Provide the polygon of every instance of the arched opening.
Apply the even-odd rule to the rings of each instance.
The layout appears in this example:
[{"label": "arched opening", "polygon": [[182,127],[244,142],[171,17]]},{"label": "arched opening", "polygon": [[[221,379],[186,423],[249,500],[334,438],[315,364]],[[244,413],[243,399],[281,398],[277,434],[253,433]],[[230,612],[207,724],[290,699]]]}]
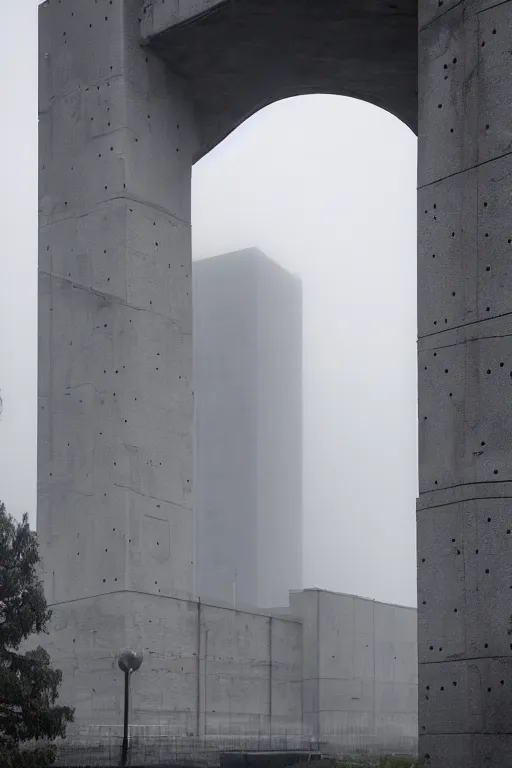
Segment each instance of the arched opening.
[{"label": "arched opening", "polygon": [[[303,286],[303,580],[289,588],[316,587],[407,605],[416,604],[415,501],[417,495],[416,394],[416,139],[406,125],[386,111],[355,99],[323,95],[312,95],[281,100],[259,111],[193,167],[193,257],[196,261],[235,251],[241,261],[248,256],[242,249],[258,248],[289,274],[298,275]],[[234,529],[242,524],[236,513],[245,490],[239,488],[236,502],[233,489],[242,453],[249,463],[254,432],[244,437],[237,424],[220,421],[197,427],[216,458],[216,480],[223,488],[217,503],[232,506],[230,526],[222,526],[222,536],[208,535],[208,549],[199,547],[197,556],[214,560],[240,580],[248,563],[250,546],[231,559],[226,550],[236,549]],[[217,368],[215,376],[226,384],[212,396],[213,383],[195,382],[197,409],[201,409],[204,391],[208,385],[208,408],[215,410],[227,396],[229,369]],[[224,295],[223,319],[245,321],[246,305]],[[235,445],[236,466],[218,458],[226,439]],[[272,545],[260,551],[259,568],[280,570],[272,561]],[[293,528],[293,517],[276,508],[274,536],[283,524]],[[197,499],[208,493],[208,482],[199,471],[196,481]],[[232,354],[239,357],[238,366],[250,364],[236,341]],[[252,386],[248,379],[231,385],[231,395]],[[277,402],[271,395],[262,418],[269,418]],[[223,355],[226,337],[210,336]],[[259,474],[256,459],[252,471],[247,470],[248,481]],[[282,484],[301,481],[297,475],[282,479]],[[223,595],[203,595],[230,599],[227,584]],[[212,579],[206,579],[202,589],[214,588]],[[210,298],[216,296],[212,282]]]}]

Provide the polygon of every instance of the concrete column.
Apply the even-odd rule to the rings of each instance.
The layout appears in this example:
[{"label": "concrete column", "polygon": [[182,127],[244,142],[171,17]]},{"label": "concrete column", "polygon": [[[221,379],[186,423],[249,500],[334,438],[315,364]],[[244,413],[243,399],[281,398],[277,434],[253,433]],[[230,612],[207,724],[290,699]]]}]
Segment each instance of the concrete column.
[{"label": "concrete column", "polygon": [[186,595],[194,592],[191,438],[192,398],[190,182],[195,136],[192,110],[182,82],[168,71],[163,63],[139,44],[139,0],[49,0],[40,7],[40,161],[38,529],[43,557],[45,588],[50,604],[125,590],[163,595]]},{"label": "concrete column", "polygon": [[419,707],[420,752],[433,768],[477,768],[512,764],[512,638],[508,633],[512,608],[512,211],[512,58],[510,54],[512,3],[493,0],[419,0],[420,93],[419,114],[418,280],[420,496],[418,506]]}]

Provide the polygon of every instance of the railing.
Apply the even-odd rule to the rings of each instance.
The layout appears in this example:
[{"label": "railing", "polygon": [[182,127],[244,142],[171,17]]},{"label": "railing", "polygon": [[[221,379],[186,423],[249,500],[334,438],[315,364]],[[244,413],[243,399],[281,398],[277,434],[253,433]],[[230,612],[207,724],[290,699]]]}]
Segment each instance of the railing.
[{"label": "railing", "polygon": [[[270,737],[266,735],[251,735],[207,736],[202,738],[178,736],[170,733],[167,727],[149,726],[130,726],[128,765],[134,768],[154,766],[203,766],[207,768],[217,768],[221,762],[221,756],[254,753],[295,753],[301,762],[307,761],[309,756],[321,754],[339,757],[357,757],[391,754],[416,755],[417,743],[415,739],[396,736],[379,743],[370,739],[368,733],[361,731],[345,732],[322,743],[313,738],[287,734]],[[91,726],[72,733],[69,738],[59,743],[56,765],[68,768],[109,768],[120,765],[122,729],[108,726]]]}]

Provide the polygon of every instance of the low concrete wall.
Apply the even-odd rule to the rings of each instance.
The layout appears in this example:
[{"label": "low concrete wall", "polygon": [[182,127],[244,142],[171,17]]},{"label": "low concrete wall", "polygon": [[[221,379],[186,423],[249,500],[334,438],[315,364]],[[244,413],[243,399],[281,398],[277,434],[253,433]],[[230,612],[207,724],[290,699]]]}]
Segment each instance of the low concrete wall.
[{"label": "low concrete wall", "polygon": [[90,756],[93,765],[106,765],[117,759],[123,714],[123,676],[117,666],[117,651],[126,646],[144,650],[144,662],[132,679],[131,718],[134,748],[148,766],[172,759],[176,762],[199,760],[214,765],[222,751],[267,750],[309,750],[340,754],[356,750],[416,752],[417,728],[416,611],[347,595],[308,590],[292,594],[289,615],[274,615],[250,609],[233,611],[230,607],[137,593],[120,592],[54,606],[51,631],[45,642],[55,665],[64,672],[60,701],[76,706],[76,719],[61,755],[61,764]]},{"label": "low concrete wall", "polygon": [[415,753],[417,746],[417,631],[416,609],[386,604],[354,596],[317,590],[292,593],[292,611],[303,618],[303,675],[304,725],[306,730],[332,751],[339,752],[360,748],[382,752],[393,751]]},{"label": "low concrete wall", "polygon": [[132,721],[135,725],[160,726],[170,735],[202,738],[210,734],[269,736],[273,734],[302,734],[302,627],[299,619],[275,617],[255,611],[233,610],[219,606],[159,596],[119,592],[54,606],[50,635],[44,642],[56,666],[64,671],[60,700],[75,706],[77,728],[122,724],[123,676],[117,666],[116,655],[122,647],[128,646],[144,650],[144,663],[132,679]]}]

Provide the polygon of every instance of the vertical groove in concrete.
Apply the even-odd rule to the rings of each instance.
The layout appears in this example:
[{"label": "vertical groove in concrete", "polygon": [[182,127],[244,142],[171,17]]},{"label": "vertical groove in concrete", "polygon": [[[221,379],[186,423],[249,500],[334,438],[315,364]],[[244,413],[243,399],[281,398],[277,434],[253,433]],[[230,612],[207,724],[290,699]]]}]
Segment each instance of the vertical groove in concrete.
[{"label": "vertical groove in concrete", "polygon": [[510,54],[512,3],[487,0],[419,0],[419,41],[418,344],[420,495],[418,506],[419,716],[420,754],[429,757],[432,768],[498,766],[512,763],[512,744],[510,740],[512,648],[508,634],[512,580],[512,519],[507,482],[511,480],[512,418],[509,405],[512,392],[512,227],[512,166],[510,131],[510,95],[512,91],[512,58]]}]

